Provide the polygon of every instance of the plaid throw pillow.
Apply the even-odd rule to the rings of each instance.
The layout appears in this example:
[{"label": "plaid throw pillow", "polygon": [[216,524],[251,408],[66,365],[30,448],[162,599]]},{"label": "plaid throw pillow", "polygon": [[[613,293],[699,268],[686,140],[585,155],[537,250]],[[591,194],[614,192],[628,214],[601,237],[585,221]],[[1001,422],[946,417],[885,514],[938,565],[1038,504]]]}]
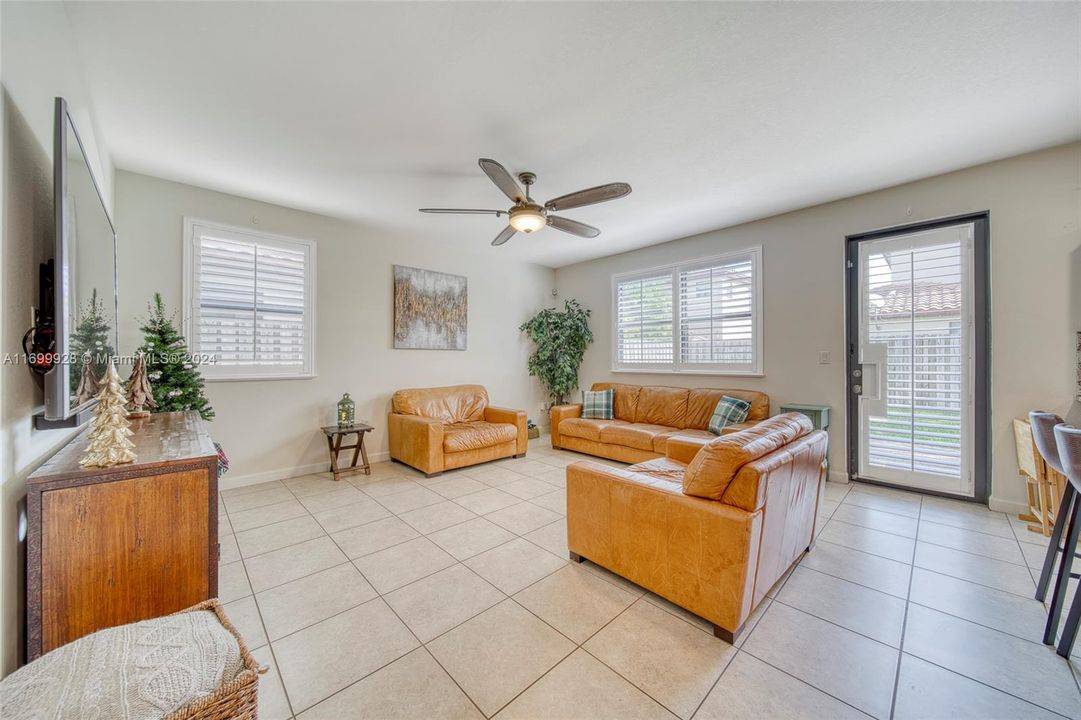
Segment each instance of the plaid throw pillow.
[{"label": "plaid throw pillow", "polygon": [[613,419],[614,389],[599,391],[582,391],[582,418],[601,419]]},{"label": "plaid throw pillow", "polygon": [[746,420],[750,406],[750,402],[725,395],[721,398],[716,407],[708,425],[709,432],[719,436],[726,425],[742,423]]}]

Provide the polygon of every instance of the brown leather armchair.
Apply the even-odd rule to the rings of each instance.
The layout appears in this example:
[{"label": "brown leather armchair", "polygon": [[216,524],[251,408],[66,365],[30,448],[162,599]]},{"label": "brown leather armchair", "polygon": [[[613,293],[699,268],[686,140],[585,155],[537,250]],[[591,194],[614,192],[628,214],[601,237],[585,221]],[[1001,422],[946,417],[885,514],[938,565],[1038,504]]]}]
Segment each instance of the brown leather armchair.
[{"label": "brown leather armchair", "polygon": [[821,483],[825,474],[827,435],[814,429],[806,416],[793,412],[760,422],[750,429],[706,441],[693,437],[673,437],[667,442],[667,456],[619,469],[584,460],[567,467],[568,546],[573,560],[588,559],[712,622],[716,636],[733,643],[746,622],[768,591],[812,544]]},{"label": "brown leather armchair", "polygon": [[395,391],[392,400],[392,410],[388,418],[388,432],[391,458],[411,466],[432,477],[447,469],[457,468],[506,457],[524,457],[528,448],[527,414],[523,411],[490,406],[487,391],[482,385],[459,385],[447,387],[406,389]]}]

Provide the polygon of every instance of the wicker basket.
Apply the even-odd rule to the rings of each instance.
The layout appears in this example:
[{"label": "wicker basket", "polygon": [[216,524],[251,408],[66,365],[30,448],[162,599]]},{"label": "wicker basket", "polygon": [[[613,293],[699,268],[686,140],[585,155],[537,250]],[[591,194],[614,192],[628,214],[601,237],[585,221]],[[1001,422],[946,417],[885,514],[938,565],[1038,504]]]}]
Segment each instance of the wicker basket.
[{"label": "wicker basket", "polygon": [[210,599],[180,612],[189,612],[207,610],[213,611],[221,623],[237,640],[243,665],[242,670],[230,681],[222,685],[209,695],[194,701],[166,716],[163,720],[257,720],[257,695],[259,676],[267,671],[266,666],[260,666],[251,654],[237,630],[228,619],[217,599]]}]

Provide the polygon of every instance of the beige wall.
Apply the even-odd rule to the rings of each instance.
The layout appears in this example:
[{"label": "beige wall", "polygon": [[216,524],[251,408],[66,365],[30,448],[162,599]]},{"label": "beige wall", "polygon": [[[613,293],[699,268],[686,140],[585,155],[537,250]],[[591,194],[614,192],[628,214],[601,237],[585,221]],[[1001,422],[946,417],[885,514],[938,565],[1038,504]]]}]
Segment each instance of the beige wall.
[{"label": "beige wall", "polygon": [[[0,255],[0,278],[3,299],[0,326],[3,356],[19,356],[22,336],[30,324],[29,308],[38,302],[37,264],[52,256],[53,232],[52,152],[54,96],[65,96],[87,149],[96,176],[109,203],[113,181],[113,168],[98,135],[65,9],[60,3],[4,3],[0,4],[0,63],[3,170],[0,179],[2,202],[2,251]],[[72,431],[56,430],[41,433],[32,429],[32,415],[44,408],[41,388],[24,365],[0,365],[0,551],[0,677],[14,669],[21,643],[22,561],[19,548],[19,507],[25,492],[25,478],[71,436]]]},{"label": "beige wall", "polygon": [[[334,405],[345,391],[357,402],[358,419],[368,420],[377,428],[366,440],[377,458],[387,451],[386,416],[392,391],[404,387],[475,382],[486,385],[495,404],[528,409],[535,419],[544,394],[525,369],[530,346],[517,327],[538,310],[551,304],[555,271],[537,265],[505,260],[484,242],[477,253],[438,240],[438,220],[433,220],[433,235],[426,238],[393,237],[376,229],[155,178],[121,171],[116,179],[121,299],[120,322],[121,351],[130,352],[142,341],[137,328],[153,292],[160,291],[170,309],[179,309],[182,297],[182,218],[187,216],[316,241],[317,247],[317,378],[300,380],[207,382],[207,393],[217,415],[210,428],[231,459],[231,469],[222,482],[225,486],[326,469],[326,443],[318,428],[332,421]],[[393,350],[392,345],[392,268],[396,263],[467,276],[468,280],[468,349],[464,351]]]},{"label": "beige wall", "polygon": [[[594,345],[588,350],[580,376],[583,386],[602,380],[687,386],[750,388],[769,392],[774,405],[798,401],[831,405],[834,411],[830,455],[834,471],[844,469],[844,345],[843,270],[844,236],[858,232],[972,211],[991,210],[992,261],[992,358],[993,456],[992,505],[1017,510],[1024,499],[1024,487],[1017,474],[1010,419],[1036,407],[1081,416],[1075,404],[1075,333],[1081,329],[1081,144],[1071,144],[786,214],[556,270],[559,300],[576,298],[593,311]],[[764,338],[764,378],[612,373],[611,369],[611,275],[757,245],[763,246]],[[818,352],[830,351],[832,364],[819,365]]]}]

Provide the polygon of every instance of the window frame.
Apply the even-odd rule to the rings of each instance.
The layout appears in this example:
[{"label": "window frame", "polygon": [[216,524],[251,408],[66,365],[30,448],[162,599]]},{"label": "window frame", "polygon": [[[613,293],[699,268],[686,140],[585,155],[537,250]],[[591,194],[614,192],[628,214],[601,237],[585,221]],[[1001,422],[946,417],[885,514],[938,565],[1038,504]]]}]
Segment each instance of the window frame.
[{"label": "window frame", "polygon": [[[619,373],[697,375],[748,377],[764,377],[763,348],[763,317],[762,296],[763,279],[762,246],[758,245],[735,251],[632,271],[616,273],[611,276],[611,325],[612,331],[611,372]],[[752,266],[751,294],[752,363],[748,366],[719,363],[684,363],[680,361],[682,350],[681,324],[682,314],[679,299],[679,273],[720,265],[749,258]],[[672,361],[661,363],[621,363],[619,357],[619,285],[627,281],[662,276],[670,273],[672,296]]]},{"label": "window frame", "polygon": [[316,279],[317,275],[316,252],[317,245],[314,241],[186,216],[183,220],[183,301],[181,322],[182,330],[189,351],[193,356],[202,353],[195,330],[199,310],[195,306],[195,258],[197,233],[201,227],[246,242],[296,251],[301,249],[305,254],[304,301],[305,362],[298,368],[282,365],[274,366],[252,364],[240,365],[219,365],[215,363],[206,363],[199,366],[204,380],[209,382],[311,379],[316,377]]}]

